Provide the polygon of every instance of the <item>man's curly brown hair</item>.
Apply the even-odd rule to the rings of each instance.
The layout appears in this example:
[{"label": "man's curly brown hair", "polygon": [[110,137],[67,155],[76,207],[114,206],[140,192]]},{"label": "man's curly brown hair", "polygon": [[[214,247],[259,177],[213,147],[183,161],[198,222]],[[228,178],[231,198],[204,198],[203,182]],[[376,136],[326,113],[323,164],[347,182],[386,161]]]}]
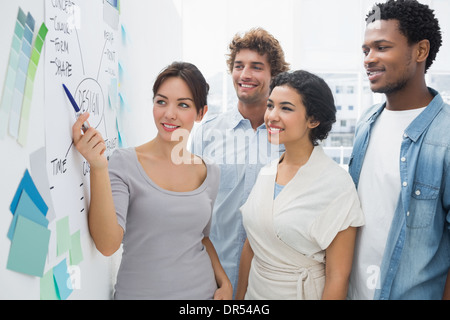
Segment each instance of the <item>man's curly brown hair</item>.
[{"label": "man's curly brown hair", "polygon": [[245,33],[243,36],[236,34],[231,42],[229,46],[230,53],[228,55],[227,63],[230,73],[233,71],[234,63],[236,55],[239,52],[243,49],[248,49],[256,51],[261,55],[267,54],[268,59],[271,69],[271,76],[273,77],[281,73],[289,70],[289,65],[285,60],[284,53],[278,40],[272,35],[262,28],[254,28]]}]

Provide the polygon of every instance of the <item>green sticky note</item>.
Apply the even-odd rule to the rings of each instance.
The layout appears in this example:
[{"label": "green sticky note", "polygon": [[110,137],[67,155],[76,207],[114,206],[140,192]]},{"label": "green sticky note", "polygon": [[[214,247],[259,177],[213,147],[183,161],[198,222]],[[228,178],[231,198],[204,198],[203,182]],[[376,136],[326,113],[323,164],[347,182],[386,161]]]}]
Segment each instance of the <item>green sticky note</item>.
[{"label": "green sticky note", "polygon": [[11,245],[7,265],[7,269],[35,276],[43,277],[43,275],[50,237],[50,230],[28,219],[21,215],[19,215]]},{"label": "green sticky note", "polygon": [[57,256],[59,256],[64,253],[71,249],[71,240],[70,233],[69,220],[69,216],[66,216],[56,222],[57,244]]},{"label": "green sticky note", "polygon": [[81,233],[79,229],[78,231],[71,235],[71,239],[70,258],[70,265],[77,265],[83,260],[83,256],[81,244],[80,235]]},{"label": "green sticky note", "polygon": [[[33,48],[31,56],[31,62],[33,62],[35,67],[35,70],[38,64],[39,64],[40,54],[36,49],[37,48]],[[34,79],[34,75],[33,77],[29,77],[32,79]],[[28,70],[29,72],[29,69]]]},{"label": "green sticky note", "polygon": [[41,53],[44,42],[44,40],[39,36],[37,36],[35,42],[34,47],[39,54]]},{"label": "green sticky note", "polygon": [[41,37],[44,41],[48,32],[48,28],[46,27],[45,23],[42,23],[38,32],[39,37]]},{"label": "green sticky note", "polygon": [[40,300],[59,300],[59,298],[56,290],[56,286],[53,273],[53,269],[50,269],[40,280]]}]

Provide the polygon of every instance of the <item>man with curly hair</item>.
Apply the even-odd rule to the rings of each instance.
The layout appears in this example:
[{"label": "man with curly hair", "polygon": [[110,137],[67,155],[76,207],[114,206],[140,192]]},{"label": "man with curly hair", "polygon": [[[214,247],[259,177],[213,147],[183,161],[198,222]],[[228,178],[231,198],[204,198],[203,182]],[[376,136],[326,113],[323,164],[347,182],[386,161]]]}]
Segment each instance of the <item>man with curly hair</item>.
[{"label": "man with curly hair", "polygon": [[357,188],[367,223],[360,229],[356,243],[354,265],[350,280],[349,297],[355,299],[450,299],[450,136],[447,131],[450,120],[450,106],[444,102],[440,94],[426,85],[425,75],[435,59],[442,43],[441,29],[432,9],[416,0],[390,0],[385,3],[376,5],[368,15],[363,47],[364,63],[372,92],[385,94],[386,102],[368,109],[362,116],[357,126],[354,147],[349,169]]},{"label": "man with curly hair", "polygon": [[226,112],[204,122],[196,131],[193,138],[192,149],[193,153],[213,160],[220,165],[221,173],[221,178],[219,190],[214,207],[210,237],[215,247],[222,265],[231,281],[235,294],[237,284],[241,251],[246,238],[245,230],[242,224],[242,217],[239,209],[245,202],[256,180],[260,169],[274,159],[279,158],[281,149],[268,143],[267,130],[264,123],[264,118],[270,87],[271,79],[278,74],[288,70],[288,64],[285,60],[284,53],[278,40],[265,30],[261,28],[254,28],[242,35],[238,34],[234,37],[229,45],[230,54],[227,64],[231,74],[238,100],[237,106]]}]

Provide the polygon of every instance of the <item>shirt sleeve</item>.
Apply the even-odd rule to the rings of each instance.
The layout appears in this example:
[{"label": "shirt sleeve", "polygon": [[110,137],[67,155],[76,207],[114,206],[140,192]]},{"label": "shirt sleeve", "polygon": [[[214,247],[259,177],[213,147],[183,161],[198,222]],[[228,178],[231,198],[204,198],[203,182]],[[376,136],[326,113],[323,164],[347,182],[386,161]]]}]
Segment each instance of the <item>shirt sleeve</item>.
[{"label": "shirt sleeve", "polygon": [[109,165],[109,174],[114,204],[119,225],[126,231],[126,223],[129,201],[130,192],[129,191],[129,185],[126,180],[126,170],[123,169],[127,167],[125,161],[123,154],[120,150],[116,150],[110,158]]},{"label": "shirt sleeve", "polygon": [[322,250],[326,250],[338,233],[350,227],[359,227],[364,225],[364,217],[356,190],[352,182],[347,182],[344,191],[335,197],[311,225],[310,234],[311,238],[315,240]]},{"label": "shirt sleeve", "polygon": [[206,162],[210,172],[208,173],[209,177],[209,183],[208,187],[210,191],[211,208],[210,211],[210,218],[208,223],[204,229],[203,232],[204,237],[209,237],[210,233],[212,217],[215,202],[218,192],[220,180],[220,170],[218,165],[212,162],[212,160],[206,159],[203,160]]},{"label": "shirt sleeve", "polygon": [[[445,173],[444,177],[445,181],[444,181],[443,202],[443,206],[446,213],[446,217],[448,230],[450,233],[450,173],[448,169]],[[446,168],[450,168],[450,152],[448,148],[447,150],[446,164]]]},{"label": "shirt sleeve", "polygon": [[203,155],[203,128],[204,124],[200,124],[198,127],[193,130],[194,131],[191,137],[192,137],[191,142],[189,149],[190,152],[198,156],[202,157]]}]

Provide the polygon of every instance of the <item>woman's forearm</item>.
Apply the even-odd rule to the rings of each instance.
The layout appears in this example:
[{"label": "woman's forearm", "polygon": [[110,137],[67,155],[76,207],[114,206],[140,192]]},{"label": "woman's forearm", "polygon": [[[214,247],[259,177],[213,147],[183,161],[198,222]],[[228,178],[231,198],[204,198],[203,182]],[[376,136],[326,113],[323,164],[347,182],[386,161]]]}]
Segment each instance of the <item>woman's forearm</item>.
[{"label": "woman's forearm", "polygon": [[247,290],[248,282],[248,278],[250,270],[251,264],[254,254],[252,249],[249,243],[248,238],[244,244],[243,249],[241,255],[239,270],[239,274],[237,287],[235,299],[238,300],[243,300],[245,296]]},{"label": "woman's forearm", "polygon": [[208,237],[204,237],[202,241],[211,260],[211,262],[214,272],[216,281],[219,288],[219,297],[215,296],[215,298],[220,299],[232,299],[232,292],[233,292],[232,288],[231,283],[219,260],[217,253],[212,243]]},{"label": "woman's forearm", "polygon": [[105,256],[110,256],[119,248],[123,238],[123,230],[118,223],[114,205],[109,177],[108,168],[104,169],[99,169],[91,170],[90,174],[91,194],[90,205],[88,219],[90,233],[98,250]]}]

